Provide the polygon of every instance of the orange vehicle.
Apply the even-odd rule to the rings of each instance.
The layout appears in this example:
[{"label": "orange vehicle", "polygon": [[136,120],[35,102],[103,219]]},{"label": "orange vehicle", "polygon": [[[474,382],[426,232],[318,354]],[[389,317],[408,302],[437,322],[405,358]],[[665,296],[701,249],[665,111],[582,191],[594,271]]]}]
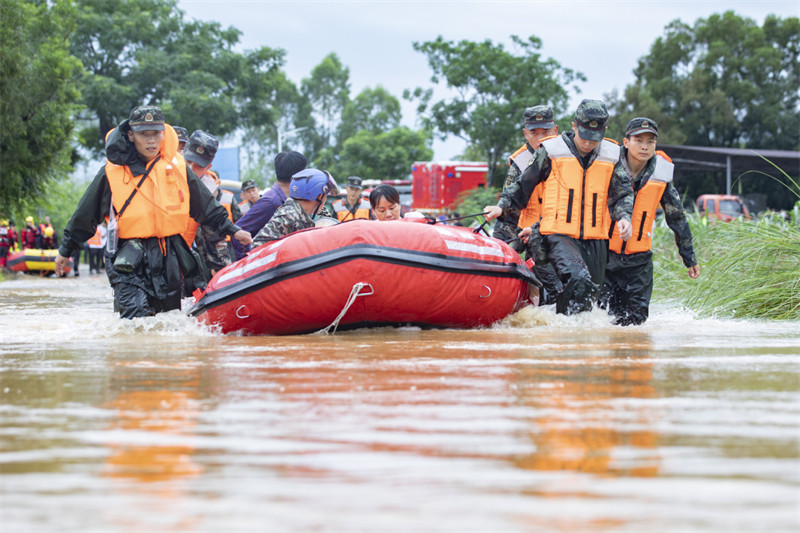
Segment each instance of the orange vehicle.
[{"label": "orange vehicle", "polygon": [[706,194],[699,197],[696,203],[698,211],[703,215],[707,215],[710,218],[716,218],[722,221],[728,222],[741,217],[747,219],[751,218],[749,211],[740,197],[736,195]]}]

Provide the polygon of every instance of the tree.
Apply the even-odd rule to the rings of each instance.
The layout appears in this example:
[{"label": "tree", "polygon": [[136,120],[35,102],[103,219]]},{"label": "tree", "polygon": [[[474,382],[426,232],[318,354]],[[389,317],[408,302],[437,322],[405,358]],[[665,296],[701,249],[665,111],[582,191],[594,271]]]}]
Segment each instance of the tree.
[{"label": "tree", "polygon": [[72,115],[76,110],[74,103],[79,97],[75,79],[81,64],[68,53],[68,38],[75,24],[75,14],[69,2],[37,3],[21,0],[1,0],[0,8],[0,63],[2,70],[0,77],[0,167],[3,176],[0,182],[0,214],[8,216],[41,197],[47,184],[66,175],[72,164],[71,138],[73,127]]},{"label": "tree", "polygon": [[[419,88],[404,93],[405,98],[419,101],[418,112],[425,127],[434,131],[442,138],[452,134],[481,149],[491,169],[496,169],[503,154],[511,151],[520,144],[522,117],[525,108],[536,104],[550,104],[557,110],[564,108],[568,100],[567,86],[574,81],[586,81],[582,74],[563,68],[553,59],[543,60],[538,52],[542,41],[533,35],[526,40],[514,36],[510,36],[516,53],[509,52],[500,44],[495,44],[488,40],[480,43],[464,40],[457,43],[446,41],[440,36],[436,40],[423,43],[413,42],[414,49],[427,55],[429,65],[433,72],[431,80],[434,84],[444,81],[455,94],[432,104],[433,91]],[[494,175],[489,172],[486,185],[492,186]]]},{"label": "tree", "polygon": [[241,127],[258,130],[277,123],[280,113],[273,105],[273,99],[286,80],[280,76],[285,54],[283,50],[264,47],[242,54],[233,51],[241,33],[233,28],[224,29],[217,23],[184,20],[183,12],[177,8],[177,0],[77,0],[79,19],[71,44],[72,53],[83,62],[86,72],[80,84],[86,109],[80,142],[97,154],[102,150],[105,134],[128,116],[133,107],[144,104],[160,105],[169,123],[186,127],[190,132],[200,128],[221,137]]},{"label": "tree", "polygon": [[676,19],[666,27],[664,36],[657,38],[647,55],[640,59],[634,72],[637,81],[626,88],[624,101],[616,103],[616,114],[631,117],[649,113],[660,125],[659,141],[703,146],[760,148],[800,150],[800,61],[800,19],[793,17],[782,19],[773,15],[767,16],[761,28],[752,20],[729,11],[698,20],[692,27]]},{"label": "tree", "polygon": [[335,134],[339,125],[342,113],[349,101],[349,68],[345,67],[335,53],[331,53],[323,59],[321,63],[312,69],[310,77],[301,81],[300,93],[305,101],[305,105],[301,111],[301,116],[298,122],[298,126],[307,128],[301,135],[306,147],[306,155],[309,161],[318,161],[318,155],[325,149],[333,148],[335,154],[341,145]]},{"label": "tree", "polygon": [[344,141],[339,160],[330,168],[334,176],[341,182],[348,176],[354,175],[370,179],[408,179],[411,165],[414,161],[427,161],[433,156],[433,150],[429,147],[431,140],[428,134],[401,126],[386,132],[376,134],[366,130],[361,130],[353,136]]},{"label": "tree", "polygon": [[386,132],[399,126],[402,116],[400,102],[384,88],[379,86],[374,89],[366,88],[344,107],[337,137],[343,142],[361,130],[365,130],[377,135]]}]

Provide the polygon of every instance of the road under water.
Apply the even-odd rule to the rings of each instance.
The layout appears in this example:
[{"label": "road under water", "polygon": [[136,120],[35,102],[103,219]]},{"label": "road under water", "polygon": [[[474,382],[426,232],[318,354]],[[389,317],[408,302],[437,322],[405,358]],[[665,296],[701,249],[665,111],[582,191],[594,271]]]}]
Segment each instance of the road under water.
[{"label": "road under water", "polygon": [[113,314],[110,289],[104,276],[57,279],[15,276],[0,284],[2,480],[0,530],[4,533],[28,531],[564,531],[798,531],[800,524],[800,331],[797,323],[696,318],[688,311],[655,305],[646,325],[628,328],[614,327],[600,310],[575,317],[556,316],[552,308],[527,308],[490,329],[465,331],[388,328],[291,337],[241,337],[216,334],[180,312],[123,322]]}]

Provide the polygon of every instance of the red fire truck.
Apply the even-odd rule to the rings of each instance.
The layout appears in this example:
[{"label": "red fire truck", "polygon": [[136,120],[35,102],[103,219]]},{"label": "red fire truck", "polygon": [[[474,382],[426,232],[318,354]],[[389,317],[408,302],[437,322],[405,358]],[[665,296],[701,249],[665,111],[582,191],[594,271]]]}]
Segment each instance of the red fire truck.
[{"label": "red fire truck", "polygon": [[488,170],[488,164],[481,162],[444,161],[440,162],[415,162],[412,166],[413,190],[413,210],[429,213],[439,213],[453,208],[453,204],[460,192],[485,187]]}]

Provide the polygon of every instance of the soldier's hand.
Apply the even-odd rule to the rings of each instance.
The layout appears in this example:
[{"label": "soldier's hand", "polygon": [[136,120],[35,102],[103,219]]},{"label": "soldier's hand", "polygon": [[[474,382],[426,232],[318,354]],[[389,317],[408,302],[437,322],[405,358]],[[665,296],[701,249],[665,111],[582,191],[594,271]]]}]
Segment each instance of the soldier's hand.
[{"label": "soldier's hand", "polygon": [[487,220],[491,220],[498,217],[502,214],[502,209],[498,206],[486,206],[483,211],[484,211],[484,216]]},{"label": "soldier's hand", "polygon": [[523,241],[521,242],[527,243],[531,234],[532,234],[532,227],[527,227],[523,229],[519,232],[518,237]]},{"label": "soldier's hand", "polygon": [[56,275],[60,277],[64,275],[66,267],[68,264],[69,259],[59,254],[58,254],[55,259],[54,263]]},{"label": "soldier's hand", "polygon": [[699,264],[696,264],[689,268],[687,272],[689,277],[693,279],[695,279],[699,276],[700,272],[700,269]]},{"label": "soldier's hand", "polygon": [[244,230],[239,230],[232,236],[244,246],[249,245],[252,241],[252,237],[250,233]]},{"label": "soldier's hand", "polygon": [[629,240],[632,236],[632,225],[630,221],[624,219],[617,222],[617,226],[620,231],[620,235],[623,241]]}]

